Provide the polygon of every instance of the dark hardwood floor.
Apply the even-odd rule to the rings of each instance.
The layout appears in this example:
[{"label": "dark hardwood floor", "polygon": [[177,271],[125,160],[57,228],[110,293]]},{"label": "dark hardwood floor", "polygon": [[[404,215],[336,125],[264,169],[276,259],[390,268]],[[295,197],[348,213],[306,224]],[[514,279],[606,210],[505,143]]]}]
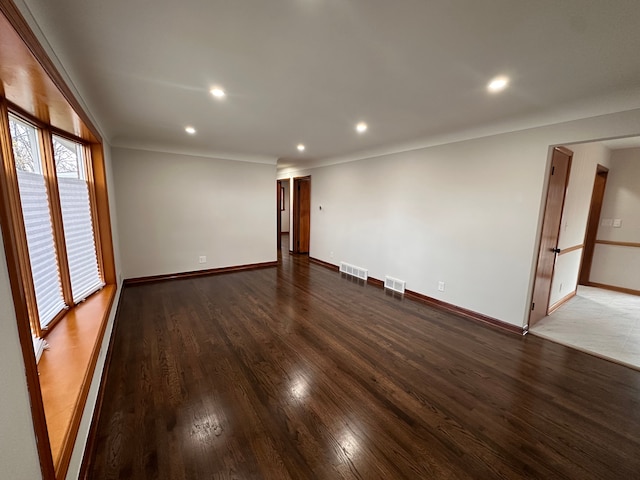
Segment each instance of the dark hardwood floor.
[{"label": "dark hardwood floor", "polygon": [[113,355],[94,450],[90,455],[89,479],[451,479],[456,478],[625,479],[640,478],[640,372],[532,336],[518,337],[387,294],[379,288],[354,282],[300,257],[291,257],[285,248],[281,267],[128,287],[124,289],[115,331]]}]

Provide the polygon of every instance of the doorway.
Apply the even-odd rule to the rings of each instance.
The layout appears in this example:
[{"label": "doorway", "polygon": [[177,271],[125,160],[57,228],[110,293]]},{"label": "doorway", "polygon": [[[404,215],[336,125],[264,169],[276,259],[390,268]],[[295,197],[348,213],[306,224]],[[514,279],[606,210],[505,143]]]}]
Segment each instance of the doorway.
[{"label": "doorway", "polygon": [[608,168],[598,164],[594,184],[585,236],[584,251],[580,269],[579,280],[579,285],[589,285],[589,281],[596,239],[602,207],[608,174]]},{"label": "doorway", "polygon": [[311,176],[294,178],[293,189],[293,253],[302,254],[308,254],[310,249],[310,214]]},{"label": "doorway", "polygon": [[553,147],[551,166],[549,174],[548,185],[537,266],[536,270],[529,323],[529,328],[548,314],[550,296],[556,257],[559,252],[558,243],[562,216],[573,152],[563,147]]},{"label": "doorway", "polygon": [[283,188],[282,182],[278,179],[276,187],[276,209],[277,231],[277,236],[276,240],[277,248],[279,251],[281,248],[282,220],[283,200]]}]

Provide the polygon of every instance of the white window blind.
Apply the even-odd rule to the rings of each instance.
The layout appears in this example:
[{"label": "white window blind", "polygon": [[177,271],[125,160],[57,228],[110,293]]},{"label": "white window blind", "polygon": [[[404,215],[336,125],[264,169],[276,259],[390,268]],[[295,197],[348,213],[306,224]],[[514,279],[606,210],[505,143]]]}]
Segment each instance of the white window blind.
[{"label": "white window blind", "polygon": [[73,299],[77,303],[99,289],[104,285],[99,272],[92,220],[87,182],[83,179],[59,178],[58,182],[63,221],[64,234],[66,245]]},{"label": "white window blind", "polygon": [[74,303],[78,303],[97,290],[104,286],[99,270],[91,211],[88,185],[85,178],[82,154],[82,146],[68,140],[54,136],[53,140],[54,152],[63,222],[63,226],[73,298]]},{"label": "white window blind", "polygon": [[18,181],[33,280],[40,324],[45,328],[65,306],[62,291],[60,276],[57,261],[45,181],[43,175],[18,170]]},{"label": "white window blind", "polygon": [[45,328],[60,311],[66,308],[63,297],[61,282],[54,241],[46,184],[42,171],[35,128],[10,116],[10,129],[18,180],[18,184],[27,240],[27,244],[40,325]]}]

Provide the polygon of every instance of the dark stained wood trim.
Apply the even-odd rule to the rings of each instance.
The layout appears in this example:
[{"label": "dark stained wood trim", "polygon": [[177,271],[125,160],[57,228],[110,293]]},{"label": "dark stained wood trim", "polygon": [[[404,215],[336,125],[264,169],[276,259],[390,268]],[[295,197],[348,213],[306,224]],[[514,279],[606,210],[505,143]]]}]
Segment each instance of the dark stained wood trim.
[{"label": "dark stained wood trim", "polygon": [[273,262],[267,262],[218,268],[203,270],[177,273],[143,277],[132,278],[124,280],[124,286],[157,282],[169,280],[181,279],[220,274],[267,268],[277,267],[279,262],[275,261]]},{"label": "dark stained wood trim", "polygon": [[330,270],[337,272],[339,272],[339,266],[323,261],[313,257],[309,257],[309,261],[316,264],[324,267]]},{"label": "dark stained wood trim", "polygon": [[0,11],[8,20],[29,50],[57,88],[78,116],[84,123],[98,142],[102,142],[101,135],[72,92],[34,33],[31,29],[29,25],[16,6],[11,0],[0,0]]},{"label": "dark stained wood trim", "polygon": [[575,251],[579,250],[583,248],[584,248],[584,244],[579,244],[581,245],[577,245],[564,249],[562,249],[558,254],[559,256]]},{"label": "dark stained wood trim", "polygon": [[[457,314],[465,318],[520,335],[524,335],[528,332],[528,328],[520,328],[497,319],[432,298],[410,290],[405,290],[405,297],[414,301],[420,302],[439,309]],[[339,267],[315,258],[309,257],[309,261],[333,271],[339,271]],[[384,289],[384,281],[370,276],[367,279],[367,284]]]},{"label": "dark stained wood trim", "polygon": [[526,335],[529,329],[525,327],[519,327],[479,313],[471,310],[456,306],[410,290],[405,290],[405,297],[445,311],[451,312],[470,320],[474,321],[520,335]]},{"label": "dark stained wood trim", "polygon": [[[106,387],[106,383],[113,356],[113,345],[118,323],[121,302],[119,298],[117,310],[115,314],[114,323],[108,345],[98,392],[86,443],[78,477],[79,480],[89,480],[89,474],[93,452],[95,448],[97,435],[98,424],[103,405]],[[119,294],[120,299],[122,295],[122,289]]]},{"label": "dark stained wood trim", "polygon": [[640,243],[634,242],[624,242],[616,241],[600,240],[596,240],[595,242],[596,244],[607,245],[617,246],[628,247],[640,248]]},{"label": "dark stained wood trim", "polygon": [[548,314],[550,314],[557,310],[558,308],[564,304],[577,295],[577,290],[574,290],[564,297],[549,307]]},{"label": "dark stained wood trim", "polygon": [[627,288],[610,285],[593,282],[588,282],[587,285],[588,286],[619,292],[633,295],[640,296],[640,290],[629,289]]},{"label": "dark stained wood trim", "polygon": [[[10,181],[5,174],[6,170],[3,166],[0,170],[0,221],[14,308],[16,314],[18,334],[25,368],[25,372],[35,437],[42,475],[44,480],[55,479],[55,471],[52,457],[37,368],[30,325],[29,300],[21,274],[21,245],[25,245],[24,240],[18,237],[12,218],[15,213],[12,208],[16,206],[12,201],[10,193],[15,192],[11,187]],[[3,99],[0,103],[0,137],[4,137],[0,143],[0,154],[2,163],[12,159],[11,142],[7,141],[8,129],[8,112],[6,103]]]}]

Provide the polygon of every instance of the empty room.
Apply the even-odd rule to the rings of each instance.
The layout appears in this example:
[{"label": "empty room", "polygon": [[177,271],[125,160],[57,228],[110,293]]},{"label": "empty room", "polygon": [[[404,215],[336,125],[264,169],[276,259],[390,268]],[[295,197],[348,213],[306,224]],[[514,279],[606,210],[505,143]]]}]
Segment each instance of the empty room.
[{"label": "empty room", "polygon": [[635,1],[570,0],[559,2],[368,0],[194,1],[0,0],[0,461],[1,477],[13,480],[56,479],[635,479],[640,469],[640,63],[640,8]]}]

